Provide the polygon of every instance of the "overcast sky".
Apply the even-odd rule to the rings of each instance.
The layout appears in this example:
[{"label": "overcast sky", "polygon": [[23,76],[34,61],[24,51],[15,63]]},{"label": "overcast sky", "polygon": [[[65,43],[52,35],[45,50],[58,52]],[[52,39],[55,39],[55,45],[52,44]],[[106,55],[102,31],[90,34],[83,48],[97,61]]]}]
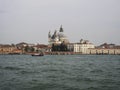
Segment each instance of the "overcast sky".
[{"label": "overcast sky", "polygon": [[7,44],[15,43],[15,44],[20,42],[35,43],[39,43],[48,44],[48,34],[49,30],[53,33],[55,29],[58,30],[62,24],[64,31],[70,42],[78,42],[82,38],[88,40],[89,40],[96,45],[97,45],[101,44],[105,42],[110,43],[120,44],[120,0],[0,0],[0,43],[9,43]]}]

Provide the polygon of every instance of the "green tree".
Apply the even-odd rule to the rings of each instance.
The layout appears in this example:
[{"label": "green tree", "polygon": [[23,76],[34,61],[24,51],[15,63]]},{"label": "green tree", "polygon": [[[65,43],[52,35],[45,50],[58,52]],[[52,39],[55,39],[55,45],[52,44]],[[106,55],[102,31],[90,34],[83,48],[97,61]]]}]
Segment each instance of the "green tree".
[{"label": "green tree", "polygon": [[24,52],[28,52],[29,50],[29,46],[26,46],[24,50],[26,51]]},{"label": "green tree", "polygon": [[30,52],[34,52],[35,49],[32,47],[30,47]]}]

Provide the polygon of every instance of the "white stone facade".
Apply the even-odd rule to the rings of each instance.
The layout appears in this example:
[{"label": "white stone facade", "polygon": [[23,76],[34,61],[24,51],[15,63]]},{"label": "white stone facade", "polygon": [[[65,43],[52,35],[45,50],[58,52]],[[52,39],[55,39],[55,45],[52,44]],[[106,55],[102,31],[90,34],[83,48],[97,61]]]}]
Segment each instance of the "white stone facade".
[{"label": "white stone facade", "polygon": [[83,41],[79,43],[71,43],[67,45],[68,50],[71,51],[78,53],[85,54],[87,54],[89,48],[95,48],[95,46],[91,43],[89,43],[88,39],[86,43],[86,41],[83,42]]},{"label": "white stone facade", "polygon": [[56,29],[53,35],[52,36],[50,31],[48,34],[48,41],[50,45],[55,44],[60,44],[64,42],[64,43],[68,43],[69,42],[67,38],[64,33],[62,26],[61,25],[59,32],[56,31]]}]

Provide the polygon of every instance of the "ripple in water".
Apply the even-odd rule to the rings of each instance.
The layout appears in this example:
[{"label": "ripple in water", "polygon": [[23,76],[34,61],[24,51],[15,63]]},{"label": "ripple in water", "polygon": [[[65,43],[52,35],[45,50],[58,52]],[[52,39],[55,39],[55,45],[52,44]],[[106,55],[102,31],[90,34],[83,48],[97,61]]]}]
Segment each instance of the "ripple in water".
[{"label": "ripple in water", "polygon": [[22,55],[4,56],[0,55],[0,90],[120,90],[120,56],[116,56],[106,55],[102,56],[100,55],[65,55],[67,56],[61,55],[48,56],[40,57],[34,57],[34,58],[28,55]]}]

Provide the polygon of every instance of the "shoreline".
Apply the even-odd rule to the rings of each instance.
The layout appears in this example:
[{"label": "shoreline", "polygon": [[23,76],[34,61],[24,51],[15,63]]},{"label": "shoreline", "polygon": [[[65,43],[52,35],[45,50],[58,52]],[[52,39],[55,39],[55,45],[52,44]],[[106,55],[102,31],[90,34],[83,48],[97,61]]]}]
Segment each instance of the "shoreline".
[{"label": "shoreline", "polygon": [[[101,53],[97,53],[91,54],[93,53],[89,54],[80,53],[72,52],[44,52],[44,55],[120,55],[120,54],[115,54]],[[36,53],[1,53],[0,55],[31,55]]]}]

